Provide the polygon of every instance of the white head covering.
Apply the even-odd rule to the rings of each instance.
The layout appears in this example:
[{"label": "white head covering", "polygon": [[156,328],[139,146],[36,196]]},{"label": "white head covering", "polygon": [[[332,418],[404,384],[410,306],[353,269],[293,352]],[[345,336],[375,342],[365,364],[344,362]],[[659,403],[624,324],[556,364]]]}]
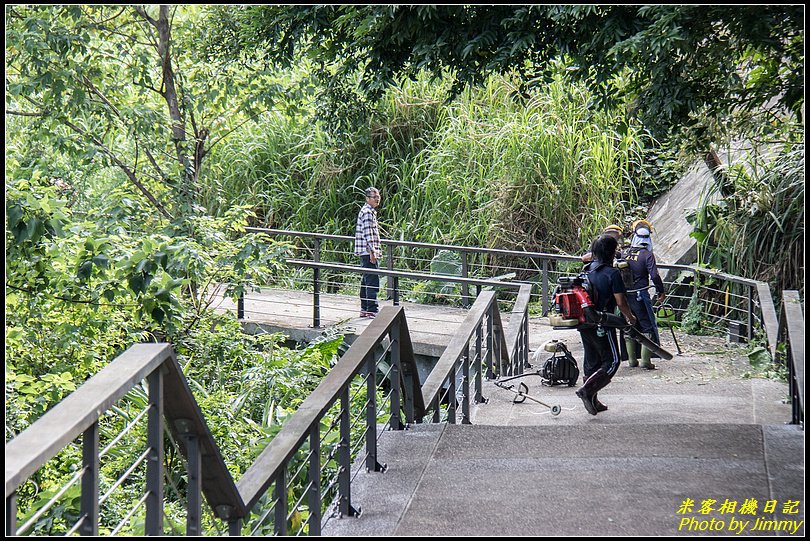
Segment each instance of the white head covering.
[{"label": "white head covering", "polygon": [[644,227],[639,227],[636,231],[634,235],[631,243],[631,247],[644,247],[652,252],[653,250],[653,246],[650,233],[650,230]]}]

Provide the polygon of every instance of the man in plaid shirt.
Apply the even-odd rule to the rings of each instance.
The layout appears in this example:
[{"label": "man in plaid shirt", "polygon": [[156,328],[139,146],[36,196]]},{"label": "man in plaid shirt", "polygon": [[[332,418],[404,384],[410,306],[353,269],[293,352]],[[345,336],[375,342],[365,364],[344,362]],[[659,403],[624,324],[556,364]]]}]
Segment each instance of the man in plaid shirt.
[{"label": "man in plaid shirt", "polygon": [[[355,238],[355,248],[354,253],[361,258],[361,267],[379,269],[379,260],[382,254],[376,210],[380,203],[381,198],[379,189],[370,187],[365,190],[365,203],[359,212],[357,220]],[[360,294],[361,306],[360,317],[374,318],[378,311],[377,297],[379,289],[379,274],[363,274],[360,283]]]}]

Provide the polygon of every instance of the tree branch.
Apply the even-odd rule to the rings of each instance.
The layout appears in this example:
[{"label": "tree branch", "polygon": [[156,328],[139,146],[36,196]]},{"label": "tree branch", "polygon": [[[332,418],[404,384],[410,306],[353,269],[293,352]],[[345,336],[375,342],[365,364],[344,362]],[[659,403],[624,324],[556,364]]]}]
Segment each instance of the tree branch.
[{"label": "tree branch", "polygon": [[4,114],[16,115],[20,116],[35,117],[47,116],[49,114],[48,111],[38,112],[29,112],[10,110],[6,109]]},{"label": "tree branch", "polygon": [[169,220],[173,220],[173,217],[138,178],[136,174],[130,169],[109,149],[99,140],[85,130],[77,126],[64,118],[62,122],[77,133],[87,138],[98,148],[114,162],[162,215]]}]

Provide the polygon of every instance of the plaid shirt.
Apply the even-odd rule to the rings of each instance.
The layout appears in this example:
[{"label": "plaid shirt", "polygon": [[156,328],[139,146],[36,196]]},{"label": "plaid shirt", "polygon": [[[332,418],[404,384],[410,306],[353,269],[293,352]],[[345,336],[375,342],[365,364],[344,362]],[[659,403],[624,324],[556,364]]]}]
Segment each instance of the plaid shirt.
[{"label": "plaid shirt", "polygon": [[378,259],[382,256],[378,224],[376,214],[376,210],[369,204],[365,203],[358,214],[355,237],[355,255],[369,255],[373,252]]}]

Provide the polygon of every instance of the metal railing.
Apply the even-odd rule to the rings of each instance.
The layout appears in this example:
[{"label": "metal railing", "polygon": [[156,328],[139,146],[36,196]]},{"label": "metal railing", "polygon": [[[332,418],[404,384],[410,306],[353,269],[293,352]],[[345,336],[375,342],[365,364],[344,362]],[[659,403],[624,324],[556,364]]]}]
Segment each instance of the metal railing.
[{"label": "metal railing", "polygon": [[[120,523],[110,529],[116,533],[140,506],[145,507],[144,532],[148,535],[159,535],[163,530],[164,469],[164,430],[168,430],[175,440],[180,442],[187,460],[187,535],[195,535],[200,532],[201,502],[200,494],[204,493],[211,507],[226,515],[243,515],[244,511],[239,495],[177,362],[169,344],[138,344],[131,347],[5,446],[6,472],[5,483],[6,505],[6,535],[12,536],[25,533],[39,516],[18,527],[16,523],[16,490],[41,467],[76,440],[81,439],[82,467],[70,483],[81,481],[80,508],[76,523],[69,529],[84,535],[99,535],[99,508],[141,463],[145,463],[143,495]],[[101,414],[115,408],[116,404],[145,381],[147,389],[147,439],[145,447],[134,464],[100,497],[99,477],[101,455],[99,439]],[[39,510],[39,515],[45,514],[57,499],[53,498]],[[118,434],[105,450],[123,435]]]},{"label": "metal railing", "polygon": [[[477,403],[482,401],[482,383],[485,376],[489,378],[502,375],[521,374],[528,363],[528,300],[531,290],[531,285],[522,285],[518,296],[520,301],[513,311],[508,328],[503,329],[495,293],[487,290],[480,294],[462,323],[450,341],[422,386],[423,400],[433,412],[433,423],[442,421],[440,405],[447,402],[447,421],[452,424],[456,423],[458,392],[460,384],[462,424],[469,424],[471,398]],[[470,393],[473,385],[474,394]]]},{"label": "metal railing", "polygon": [[[545,316],[551,308],[554,290],[559,277],[578,273],[582,260],[576,256],[382,239],[384,262],[378,271],[363,270],[389,277],[382,289],[396,305],[403,299],[413,299],[423,303],[430,303],[430,293],[420,286],[430,281],[455,284],[457,293],[450,295],[451,301],[460,306],[468,307],[472,298],[471,287],[476,287],[476,293],[490,281],[497,280],[502,288],[507,282],[496,277],[514,276],[516,282],[534,284],[529,303],[531,308]],[[668,292],[667,303],[673,307],[675,319],[680,322],[688,314],[701,316],[700,326],[703,332],[726,334],[734,341],[749,341],[761,335],[773,356],[777,341],[778,319],[769,288],[766,283],[739,277],[696,266],[658,264]],[[276,285],[313,291],[312,326],[320,327],[320,297],[324,294],[337,293],[358,294],[358,281],[354,278],[361,266],[346,264],[357,260],[352,251],[354,238],[349,236],[260,228],[247,228],[248,232],[262,233],[294,245],[296,257],[289,262],[295,270]],[[430,262],[441,250],[456,254],[460,263],[458,276],[430,272]],[[245,317],[244,299],[240,299],[239,317]]]},{"label": "metal railing", "polygon": [[789,395],[791,399],[792,413],[791,424],[797,424],[803,427],[804,417],[804,382],[805,326],[802,303],[797,290],[784,290],[783,295],[781,324],[778,336],[785,345],[785,364],[788,370]]},{"label": "metal railing", "polygon": [[[104,533],[118,533],[140,508],[144,508],[144,534],[161,535],[164,530],[164,486],[168,473],[164,463],[164,434],[185,457],[184,490],[174,487],[176,499],[185,499],[187,535],[200,535],[203,495],[214,517],[227,523],[231,535],[300,534],[319,535],[323,524],[333,517],[359,515],[351,500],[352,465],[359,459],[369,471],[384,471],[377,452],[377,440],[387,427],[396,431],[429,419],[454,423],[460,406],[464,422],[468,424],[471,398],[480,402],[484,367],[489,375],[519,372],[528,362],[526,326],[531,286],[522,285],[507,329],[503,329],[495,291],[485,291],[479,296],[423,387],[420,383],[404,310],[402,306],[385,306],[284,425],[236,484],[232,477],[169,344],[135,344],[6,445],[6,535],[24,534],[73,485],[81,480],[81,503],[75,524],[64,526],[67,534],[100,535],[101,507],[132,471],[144,464],[142,495],[116,526],[105,524]],[[103,413],[120,408],[116,404],[145,383],[148,396],[143,412],[132,423],[147,415],[146,446],[130,468],[101,497],[99,427]],[[63,489],[22,526],[17,525],[16,491],[39,469],[80,438],[82,465]],[[122,438],[130,427],[115,436],[105,450]]]}]

